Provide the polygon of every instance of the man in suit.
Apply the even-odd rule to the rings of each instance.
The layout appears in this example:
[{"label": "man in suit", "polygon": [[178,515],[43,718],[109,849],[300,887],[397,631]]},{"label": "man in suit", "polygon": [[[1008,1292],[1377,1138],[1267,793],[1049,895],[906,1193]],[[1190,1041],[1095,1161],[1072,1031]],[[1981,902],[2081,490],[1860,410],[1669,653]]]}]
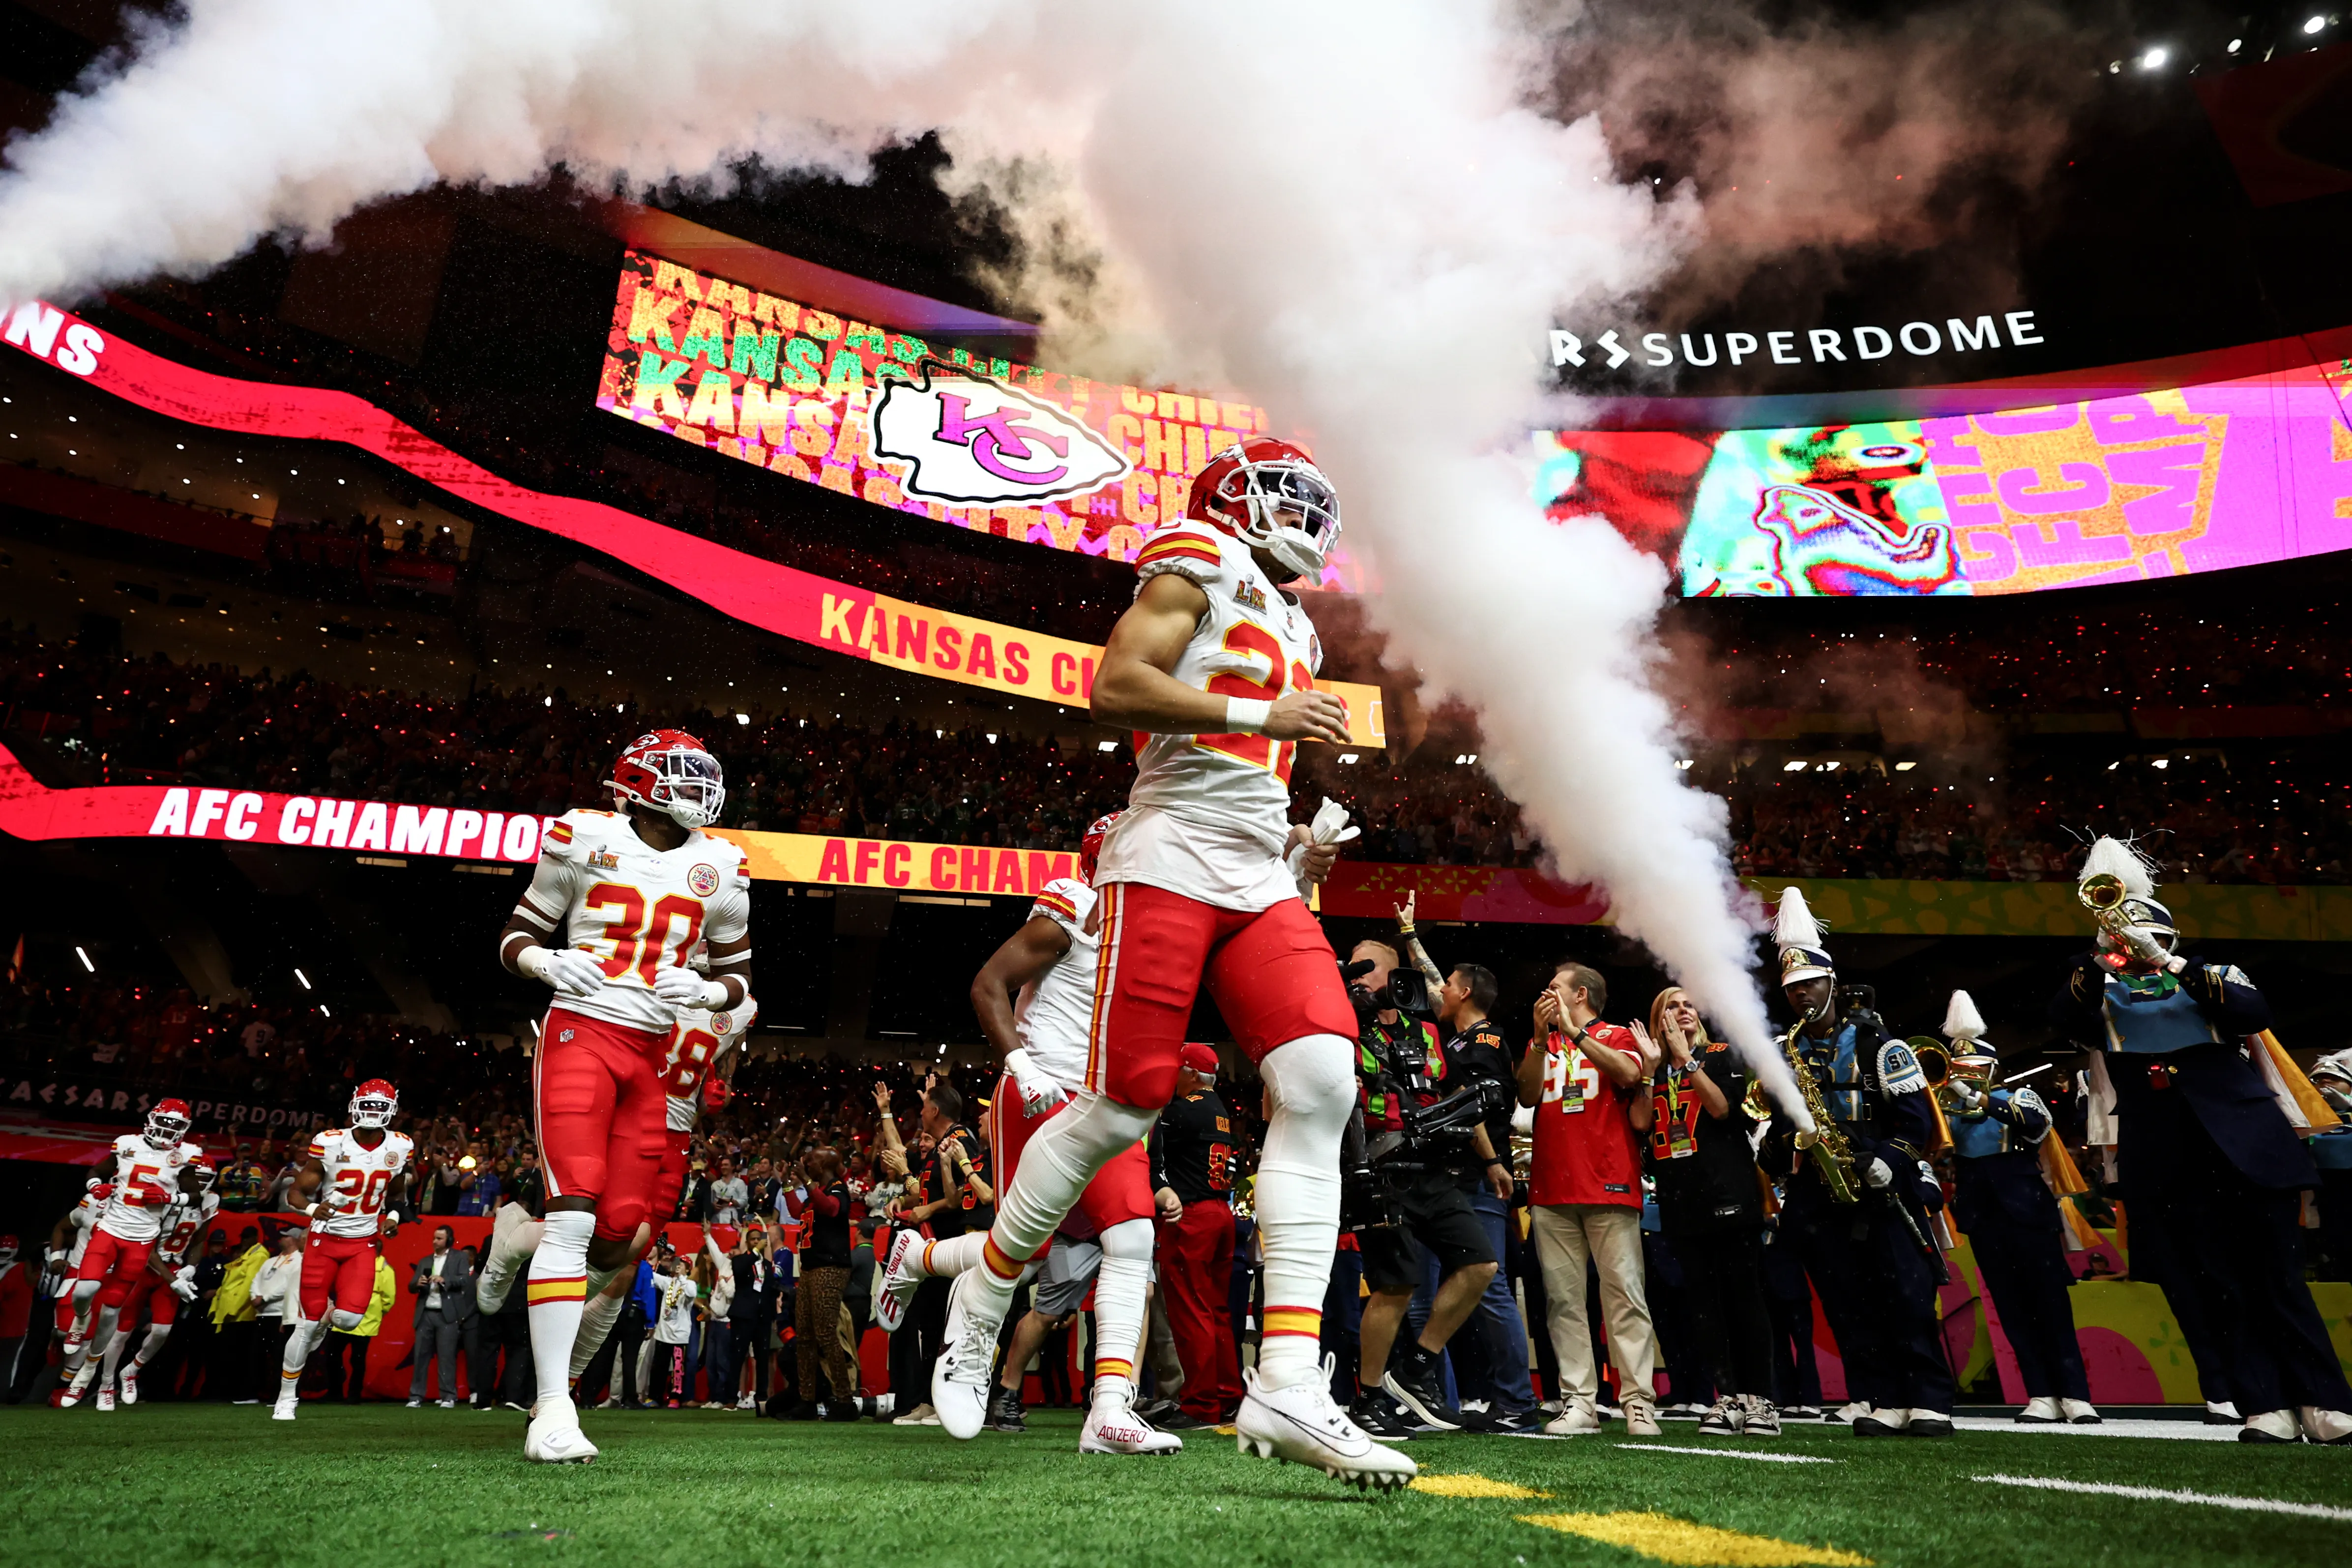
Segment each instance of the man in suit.
[{"label": "man in suit", "polygon": [[457,1356],[466,1320],[473,1312],[473,1281],[468,1255],[455,1248],[453,1229],[446,1225],[435,1228],[433,1251],[415,1267],[409,1288],[415,1299],[414,1366],[408,1407],[416,1408],[425,1403],[427,1363],[438,1359],[438,1405],[443,1408],[455,1408]]},{"label": "man in suit", "polygon": [[2241,1441],[2352,1443],[2352,1394],[2302,1273],[2297,1234],[2301,1193],[2319,1184],[2315,1163],[2252,1058],[2272,1016],[2265,997],[2236,966],[2191,962],[2176,952],[2178,933],[2143,861],[2117,840],[2095,842],[2081,876],[2085,903],[2110,908],[2095,951],[2079,955],[2050,1007],[2052,1023],[2093,1051],[2093,1097],[2118,1120],[2117,1153],[2126,1204],[2135,1233],[2158,1232],[2172,1258],[2163,1286],[2191,1293],[2220,1336],[2231,1391],[2244,1419]]}]

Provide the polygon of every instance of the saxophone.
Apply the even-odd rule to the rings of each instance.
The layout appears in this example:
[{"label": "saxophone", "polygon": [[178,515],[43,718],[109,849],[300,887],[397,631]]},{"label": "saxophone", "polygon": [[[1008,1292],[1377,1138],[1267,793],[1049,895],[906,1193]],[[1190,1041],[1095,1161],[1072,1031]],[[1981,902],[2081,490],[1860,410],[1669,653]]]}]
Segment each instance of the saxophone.
[{"label": "saxophone", "polygon": [[1793,1026],[1782,1042],[1782,1048],[1814,1125],[1814,1131],[1795,1133],[1795,1147],[1809,1155],[1835,1203],[1851,1205],[1859,1200],[1853,1180],[1853,1160],[1849,1142],[1828,1110],[1811,1068],[1804,1059],[1797,1043],[1802,1032],[1820,1014],[1810,1011]]}]

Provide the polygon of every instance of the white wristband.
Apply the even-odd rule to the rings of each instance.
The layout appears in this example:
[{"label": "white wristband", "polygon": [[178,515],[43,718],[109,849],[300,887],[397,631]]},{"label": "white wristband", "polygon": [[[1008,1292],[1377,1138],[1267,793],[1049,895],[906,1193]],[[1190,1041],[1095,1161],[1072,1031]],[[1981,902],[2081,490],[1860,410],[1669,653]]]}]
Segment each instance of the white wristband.
[{"label": "white wristband", "polygon": [[1226,716],[1227,733],[1258,733],[1264,731],[1273,705],[1270,700],[1228,697]]},{"label": "white wristband", "polygon": [[546,984],[552,984],[549,974],[548,964],[551,955],[549,949],[531,943],[521,948],[515,953],[514,965],[518,973],[526,977]]}]

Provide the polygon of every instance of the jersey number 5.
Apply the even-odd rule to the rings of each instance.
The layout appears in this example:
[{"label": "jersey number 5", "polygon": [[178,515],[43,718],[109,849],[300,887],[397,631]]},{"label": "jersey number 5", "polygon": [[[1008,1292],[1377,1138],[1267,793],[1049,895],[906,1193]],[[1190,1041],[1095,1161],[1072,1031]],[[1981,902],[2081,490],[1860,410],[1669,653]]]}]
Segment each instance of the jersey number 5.
[{"label": "jersey number 5", "polygon": [[666,895],[647,910],[644,895],[635,887],[606,882],[591,887],[583,899],[583,910],[617,909],[617,917],[604,923],[604,939],[613,944],[613,952],[601,964],[607,979],[616,979],[635,966],[643,983],[650,988],[666,955],[675,952],[674,965],[682,965],[698,940],[705,908],[699,900],[675,894]]},{"label": "jersey number 5", "polygon": [[[1271,634],[1255,625],[1241,622],[1229,628],[1223,642],[1225,652],[1264,661],[1268,673],[1263,678],[1237,673],[1223,673],[1210,677],[1205,689],[1209,694],[1273,701],[1286,689],[1313,689],[1313,674],[1303,662],[1294,662],[1286,668],[1282,648]],[[1278,742],[1260,734],[1225,734],[1197,736],[1198,745],[1224,752],[1254,766],[1270,769],[1285,785],[1290,781],[1297,748],[1296,742]]]}]

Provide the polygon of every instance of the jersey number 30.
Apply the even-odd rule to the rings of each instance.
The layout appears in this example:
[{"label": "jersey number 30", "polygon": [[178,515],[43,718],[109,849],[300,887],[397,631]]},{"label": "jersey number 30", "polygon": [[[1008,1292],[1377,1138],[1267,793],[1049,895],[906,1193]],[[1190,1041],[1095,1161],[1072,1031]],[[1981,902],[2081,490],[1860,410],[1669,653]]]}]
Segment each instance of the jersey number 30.
[{"label": "jersey number 30", "polygon": [[604,923],[604,939],[613,944],[613,952],[601,964],[607,979],[618,978],[634,966],[645,984],[650,987],[667,955],[673,953],[672,966],[682,966],[698,940],[705,910],[700,900],[676,894],[665,895],[647,910],[645,896],[633,886],[606,882],[590,887],[583,900],[583,910],[617,909],[617,917]]},{"label": "jersey number 30", "polygon": [[[1244,621],[1230,627],[1223,640],[1224,651],[1264,661],[1268,674],[1264,679],[1238,673],[1217,674],[1208,680],[1205,689],[1213,695],[1274,701],[1286,689],[1313,689],[1313,674],[1303,662],[1292,662],[1286,670],[1283,650],[1271,633]],[[1296,742],[1278,742],[1260,734],[1225,734],[1198,736],[1197,744],[1221,752],[1257,767],[1269,769],[1286,785],[1290,781],[1297,748]]]}]

